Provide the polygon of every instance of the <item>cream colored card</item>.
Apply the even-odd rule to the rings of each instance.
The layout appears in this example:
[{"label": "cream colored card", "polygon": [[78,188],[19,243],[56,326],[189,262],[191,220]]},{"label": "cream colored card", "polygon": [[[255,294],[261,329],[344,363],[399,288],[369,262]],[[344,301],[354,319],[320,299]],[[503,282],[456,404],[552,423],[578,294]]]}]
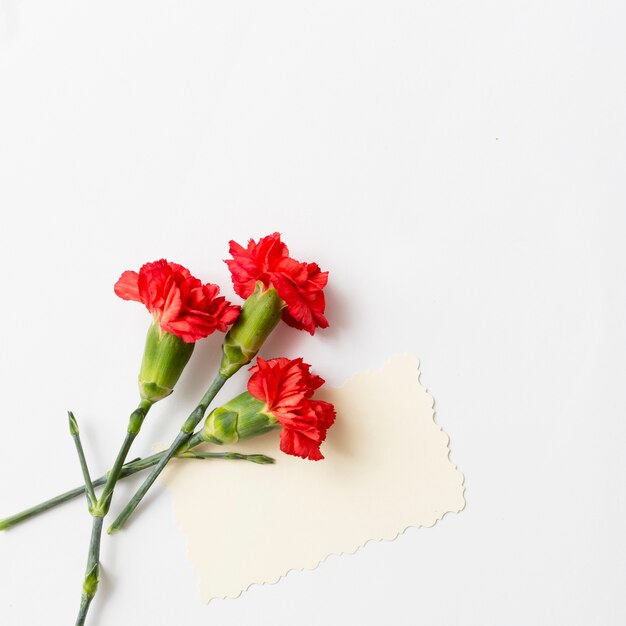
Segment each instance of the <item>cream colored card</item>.
[{"label": "cream colored card", "polygon": [[397,356],[380,370],[355,374],[343,387],[323,390],[315,396],[336,404],[337,419],[321,449],[326,458],[318,463],[288,456],[279,451],[277,432],[227,448],[238,452],[267,454],[276,458],[276,465],[258,465],[243,461],[175,461],[162,478],[173,496],[175,518],[187,537],[189,558],[199,577],[201,599],[205,602],[217,597],[235,597],[254,583],[275,583],[291,569],[313,569],[330,554],[353,553],[369,540],[393,540],[409,526],[431,526],[447,512],[459,512],[464,506],[463,474],[449,461],[448,437],[434,421],[433,399],[419,380],[419,362],[412,356]]}]

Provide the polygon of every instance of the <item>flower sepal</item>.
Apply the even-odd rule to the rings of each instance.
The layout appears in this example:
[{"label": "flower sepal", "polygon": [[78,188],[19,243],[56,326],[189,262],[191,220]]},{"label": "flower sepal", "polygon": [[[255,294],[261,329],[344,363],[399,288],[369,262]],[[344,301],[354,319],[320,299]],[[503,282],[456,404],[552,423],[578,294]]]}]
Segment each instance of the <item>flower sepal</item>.
[{"label": "flower sepal", "polygon": [[244,392],[227,403],[211,412],[207,418],[201,432],[203,440],[220,445],[235,443],[240,440],[249,438],[263,434],[278,426],[278,422],[274,416],[265,412],[266,404],[256,399],[249,392]]},{"label": "flower sepal", "polygon": [[254,292],[245,300],[238,318],[225,337],[223,345],[223,355],[220,368],[220,372],[223,376],[230,377],[243,366],[251,362],[269,335],[279,322],[285,305],[275,288],[266,288],[261,281],[257,281]]},{"label": "flower sepal", "polygon": [[147,335],[139,376],[139,390],[142,399],[153,404],[171,394],[176,383],[180,377],[191,356],[196,343],[187,343],[179,337],[160,328],[159,323],[155,320],[149,328]]}]

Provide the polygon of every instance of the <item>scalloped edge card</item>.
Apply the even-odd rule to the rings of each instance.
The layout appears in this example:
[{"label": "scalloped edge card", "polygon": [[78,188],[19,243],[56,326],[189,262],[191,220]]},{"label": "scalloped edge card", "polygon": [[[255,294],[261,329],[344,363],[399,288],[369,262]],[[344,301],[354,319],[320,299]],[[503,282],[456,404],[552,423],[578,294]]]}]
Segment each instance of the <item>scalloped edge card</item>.
[{"label": "scalloped edge card", "polygon": [[325,459],[316,463],[285,455],[279,451],[277,431],[239,444],[231,449],[245,453],[264,453],[277,459],[275,465],[258,465],[245,461],[173,462],[162,478],[172,496],[175,520],[187,537],[188,557],[199,578],[200,597],[204,603],[219,597],[235,598],[254,583],[275,583],[292,569],[314,569],[330,554],[354,553],[370,540],[392,540],[409,527],[431,527],[448,512],[459,512],[465,506],[463,476],[449,458],[449,438],[435,422],[434,400],[420,382],[419,360],[403,354],[388,361],[381,370],[357,373],[341,388],[324,388],[315,396],[335,404],[338,418],[322,448]]}]

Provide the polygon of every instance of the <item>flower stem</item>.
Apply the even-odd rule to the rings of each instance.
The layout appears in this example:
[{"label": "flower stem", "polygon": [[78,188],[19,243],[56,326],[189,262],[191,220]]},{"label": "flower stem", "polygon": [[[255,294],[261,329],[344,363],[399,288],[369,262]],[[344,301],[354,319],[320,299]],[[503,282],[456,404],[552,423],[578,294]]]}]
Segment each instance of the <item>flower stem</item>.
[{"label": "flower stem", "polygon": [[202,435],[202,431],[200,430],[190,438],[185,447],[188,449],[193,448],[201,444],[206,442]]},{"label": "flower stem", "polygon": [[148,401],[142,400],[136,410],[131,414],[126,435],[112,468],[108,474],[106,483],[94,510],[94,515],[104,517],[108,512],[113,492],[116,484],[119,478],[127,455],[133,442],[140,430],[144,419],[152,404]]},{"label": "flower stem", "polygon": [[185,448],[192,436],[196,427],[203,417],[209,405],[226,381],[228,377],[218,373],[198,405],[186,420],[177,436],[150,474],[108,530],[110,534],[120,529],[128,519],[167,464],[180,448]]},{"label": "flower stem", "polygon": [[272,464],[276,461],[271,457],[261,454],[246,454],[230,452],[223,453],[195,452],[188,451],[176,456],[178,458],[201,459],[220,458],[232,460],[243,460],[259,464]]},{"label": "flower stem", "polygon": [[96,593],[99,580],[99,562],[100,546],[104,517],[93,516],[92,530],[88,553],[88,558],[79,611],[76,622],[76,626],[83,626],[86,619],[88,610],[92,600]]},{"label": "flower stem", "polygon": [[85,456],[80,436],[77,420],[71,411],[68,411],[68,416],[70,433],[74,441],[80,463],[85,485],[85,489],[90,511],[96,504],[97,500]]},{"label": "flower stem", "polygon": [[[0,531],[8,529],[30,519],[55,507],[85,494],[85,486],[83,485],[66,492],[0,521]],[[265,455],[255,454],[243,454],[228,452],[185,452],[176,455],[177,458],[194,459],[208,459],[243,460],[255,463],[266,464],[273,463],[274,459]],[[156,465],[164,454],[160,452],[128,463],[123,467],[119,478],[120,480]],[[103,475],[92,481],[94,488],[104,485],[107,480],[107,475]],[[194,447],[193,438],[189,445],[190,448]]]},{"label": "flower stem", "polygon": [[146,415],[153,403],[142,399],[137,409],[130,416],[126,435],[112,468],[108,475],[103,491],[94,506],[90,507],[90,512],[93,518],[92,531],[88,552],[87,564],[76,626],[84,626],[89,607],[97,591],[99,579],[99,558],[103,524],[104,518],[108,512],[115,487],[121,473],[127,455],[133,442],[140,430]]}]

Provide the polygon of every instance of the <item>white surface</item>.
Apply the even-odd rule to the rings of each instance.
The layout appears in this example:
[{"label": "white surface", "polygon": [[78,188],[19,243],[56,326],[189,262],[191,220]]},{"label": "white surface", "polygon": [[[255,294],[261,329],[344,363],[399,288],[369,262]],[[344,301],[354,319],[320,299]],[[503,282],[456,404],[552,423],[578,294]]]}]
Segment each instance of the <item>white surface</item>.
[{"label": "white surface", "polygon": [[[2,404],[1,508],[7,514],[80,481],[64,412],[71,407],[79,417],[93,471],[105,469],[117,447],[136,393],[134,383],[148,319],[141,307],[116,299],[111,288],[120,271],[164,255],[231,291],[223,263],[227,241],[280,229],[297,257],[317,260],[332,271],[328,315],[333,327],[315,339],[283,328],[267,351],[306,356],[333,385],[405,348],[421,357],[424,382],[436,398],[439,422],[452,438],[452,457],[465,473],[467,508],[430,529],[409,531],[393,543],[371,544],[354,556],[330,559],[314,572],[292,573],[277,586],[253,588],[239,600],[200,605],[167,494],[155,493],[131,529],[104,544],[105,577],[89,625],[174,623],[231,625],[349,623],[414,625],[623,625],[626,614],[624,456],[626,393],[624,263],[626,11],[623,2],[187,2],[0,2],[0,177],[3,347],[0,362]],[[0,537],[0,624],[73,624],[89,531],[84,504],[78,502]],[[219,336],[201,346],[173,399],[154,410],[134,451],[139,454],[176,429],[181,418],[168,419],[171,409],[188,410],[204,386]]]}]

